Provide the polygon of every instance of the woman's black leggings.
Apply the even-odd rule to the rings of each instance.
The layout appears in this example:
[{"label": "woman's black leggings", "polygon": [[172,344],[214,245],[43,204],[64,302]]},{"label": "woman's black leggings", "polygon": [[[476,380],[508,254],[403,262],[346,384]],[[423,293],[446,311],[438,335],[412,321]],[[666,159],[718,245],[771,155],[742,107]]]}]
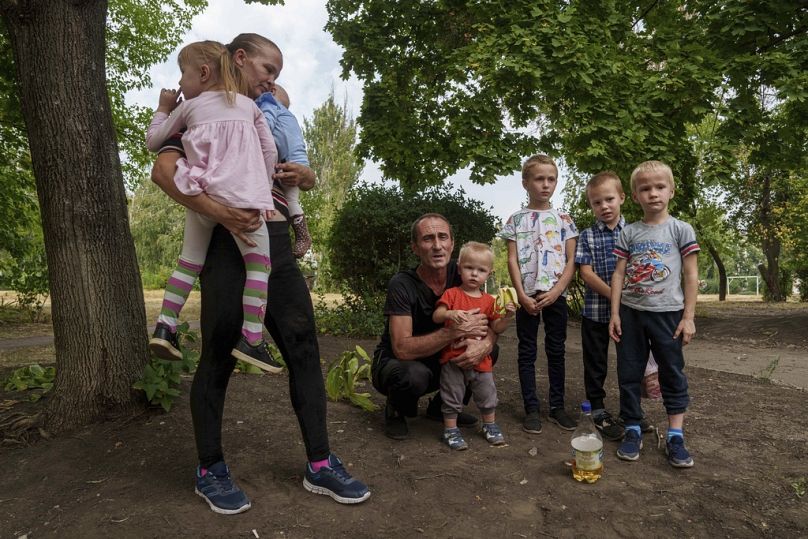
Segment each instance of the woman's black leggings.
[{"label": "woman's black leggings", "polygon": [[[200,276],[202,295],[201,318],[202,348],[200,361],[193,380],[190,401],[196,443],[200,463],[204,468],[224,459],[221,440],[222,418],[228,382],[236,363],[230,352],[239,337],[242,324],[242,291],[245,279],[245,270],[241,255],[230,233],[219,224],[214,230],[203,271]],[[299,422],[308,459],[319,460],[327,458],[330,452],[326,425],[326,399],[312,305],[308,288],[292,254],[287,222],[268,222],[272,269],[269,279],[268,302],[265,324],[288,366],[291,401]]]}]

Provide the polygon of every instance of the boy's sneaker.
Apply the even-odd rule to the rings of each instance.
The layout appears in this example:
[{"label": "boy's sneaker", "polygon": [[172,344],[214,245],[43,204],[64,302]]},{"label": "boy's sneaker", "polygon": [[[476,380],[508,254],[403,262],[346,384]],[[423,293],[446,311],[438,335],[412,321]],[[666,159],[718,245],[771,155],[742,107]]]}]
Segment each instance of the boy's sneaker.
[{"label": "boy's sneaker", "polygon": [[275,360],[270,351],[267,343],[263,340],[259,343],[255,345],[250,345],[246,338],[242,335],[231,353],[235,358],[255,366],[265,371],[275,374],[282,372],[283,366]]},{"label": "boy's sneaker", "polygon": [[310,463],[307,463],[303,484],[305,489],[313,493],[327,495],[339,503],[346,504],[354,504],[362,502],[369,498],[371,493],[366,485],[360,481],[355,479],[348,473],[340,459],[332,453],[328,458],[329,464],[314,472]]},{"label": "boy's sneaker", "polygon": [[392,439],[399,440],[407,439],[408,433],[408,428],[405,417],[397,412],[395,410],[389,402],[385,406],[384,412],[385,414],[385,420],[384,431],[386,436]]},{"label": "boy's sneaker", "polygon": [[451,449],[457,450],[459,451],[468,449],[468,446],[464,439],[460,430],[458,427],[444,429],[443,439]]},{"label": "boy's sneaker", "polygon": [[214,512],[222,514],[236,514],[246,511],[251,508],[251,504],[245,493],[231,480],[229,469],[224,462],[220,461],[205,469],[197,466],[195,493],[204,499]]},{"label": "boy's sneaker", "polygon": [[538,410],[533,412],[528,412],[523,422],[523,431],[533,434],[540,434],[542,431],[542,424],[539,415]]},{"label": "boy's sneaker", "polygon": [[486,440],[492,445],[498,446],[505,445],[505,440],[500,428],[496,423],[483,423],[482,427],[482,431],[484,435]]},{"label": "boy's sneaker", "polygon": [[549,416],[549,420],[565,430],[572,431],[577,427],[577,422],[568,416],[563,408],[555,408],[550,410]]},{"label": "boy's sneaker", "polygon": [[170,327],[163,323],[157,323],[152,337],[149,342],[149,347],[152,353],[159,358],[166,360],[182,360],[182,355],[178,341],[178,337],[176,331],[172,331]]},{"label": "boy's sneaker", "polygon": [[603,413],[593,418],[596,427],[601,432],[602,436],[608,440],[614,441],[618,441],[622,439],[624,435],[624,428],[616,422],[608,411],[604,411]]},{"label": "boy's sneaker", "polygon": [[633,429],[626,429],[624,438],[616,453],[618,458],[628,461],[634,461],[638,460],[643,445],[642,442],[642,436]]},{"label": "boy's sneaker", "polygon": [[687,449],[684,444],[684,439],[680,436],[673,436],[666,444],[666,452],[669,464],[674,467],[679,468],[688,468],[693,466],[694,462]]}]

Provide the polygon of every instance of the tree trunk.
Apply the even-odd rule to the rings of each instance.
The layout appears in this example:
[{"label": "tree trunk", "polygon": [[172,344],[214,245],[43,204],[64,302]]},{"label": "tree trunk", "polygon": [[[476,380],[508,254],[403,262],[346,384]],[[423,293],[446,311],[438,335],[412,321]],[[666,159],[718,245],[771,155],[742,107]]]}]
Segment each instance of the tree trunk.
[{"label": "tree trunk", "polygon": [[781,290],[780,280],[779,256],[781,249],[781,243],[773,224],[772,206],[771,202],[772,198],[771,177],[768,173],[762,177],[762,194],[760,206],[760,227],[761,247],[767,262],[758,265],[758,269],[767,287],[766,299],[773,301],[785,301],[785,296]]},{"label": "tree trunk", "polygon": [[719,301],[725,301],[726,299],[728,286],[726,269],[720,256],[720,255],[712,242],[706,240],[706,246],[718,270],[719,286]]},{"label": "tree trunk", "polygon": [[13,48],[22,111],[26,123],[40,207],[50,279],[57,372],[54,389],[50,392],[46,425],[51,432],[71,429],[131,409],[138,397],[131,387],[148,359],[145,313],[141,285],[126,209],[126,199],[108,97],[106,91],[105,56],[106,1],[0,0],[0,10]]}]

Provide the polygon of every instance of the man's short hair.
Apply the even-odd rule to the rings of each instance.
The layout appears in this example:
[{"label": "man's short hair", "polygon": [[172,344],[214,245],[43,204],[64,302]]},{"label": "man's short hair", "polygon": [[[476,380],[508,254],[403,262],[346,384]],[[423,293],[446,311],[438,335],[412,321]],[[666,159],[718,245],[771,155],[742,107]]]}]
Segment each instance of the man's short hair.
[{"label": "man's short hair", "polygon": [[421,222],[426,219],[431,218],[435,218],[439,219],[443,221],[448,225],[449,229],[450,238],[454,239],[453,238],[453,232],[451,224],[446,217],[440,214],[436,213],[426,213],[417,218],[413,223],[411,229],[411,240],[414,245],[418,242],[418,227]]},{"label": "man's short hair", "polygon": [[618,175],[614,171],[606,170],[596,174],[587,182],[585,190],[588,198],[588,196],[590,189],[598,187],[610,181],[614,181],[619,194],[624,194],[622,183]]},{"label": "man's short hair", "polygon": [[631,173],[630,182],[631,192],[634,193],[636,189],[636,177],[645,172],[659,171],[666,175],[669,184],[672,190],[675,188],[673,175],[670,167],[663,162],[655,160],[651,160],[640,163]]},{"label": "man's short hair", "polygon": [[474,241],[469,241],[462,246],[459,252],[458,263],[462,263],[466,257],[477,255],[485,256],[488,260],[489,268],[493,268],[494,258],[493,252],[490,246],[486,244]]},{"label": "man's short hair", "polygon": [[527,159],[522,166],[522,179],[525,180],[530,169],[539,165],[552,165],[555,169],[557,178],[558,174],[558,169],[557,165],[553,159],[547,155],[543,154],[536,154]]}]

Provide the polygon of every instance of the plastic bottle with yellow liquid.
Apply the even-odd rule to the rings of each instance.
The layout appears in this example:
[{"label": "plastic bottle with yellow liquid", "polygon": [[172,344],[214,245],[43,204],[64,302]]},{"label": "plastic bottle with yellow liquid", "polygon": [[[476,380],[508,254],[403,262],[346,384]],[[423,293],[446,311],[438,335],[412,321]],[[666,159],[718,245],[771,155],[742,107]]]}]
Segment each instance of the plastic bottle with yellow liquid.
[{"label": "plastic bottle with yellow liquid", "polygon": [[595,483],[603,474],[603,440],[592,419],[590,402],[586,400],[581,404],[582,416],[571,438],[573,462],[572,469],[573,477],[578,481],[585,481],[589,483]]}]

